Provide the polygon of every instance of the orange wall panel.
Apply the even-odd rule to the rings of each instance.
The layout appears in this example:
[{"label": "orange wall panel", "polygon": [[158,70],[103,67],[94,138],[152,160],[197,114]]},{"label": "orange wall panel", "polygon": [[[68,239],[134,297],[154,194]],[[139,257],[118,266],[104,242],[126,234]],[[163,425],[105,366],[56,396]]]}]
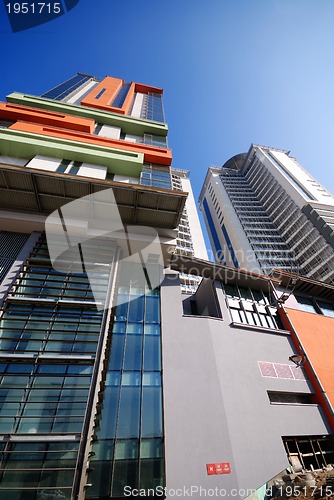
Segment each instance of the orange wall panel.
[{"label": "orange wall panel", "polygon": [[34,123],[83,132],[91,133],[94,131],[95,123],[93,119],[84,118],[47,111],[8,103],[0,103],[0,118],[13,121],[16,121],[20,120]]},{"label": "orange wall panel", "polygon": [[[81,101],[81,105],[111,112],[128,115],[130,111],[135,92],[140,92],[146,94],[149,92],[160,94],[164,93],[163,92],[162,88],[154,87],[138,83],[132,82],[122,108],[113,107],[111,104],[124,83],[123,80],[111,77],[107,77],[96,87]],[[95,98],[103,88],[105,91],[99,98]]]},{"label": "orange wall panel", "polygon": [[172,161],[172,154],[170,149],[166,148],[160,148],[138,143],[134,143],[83,133],[58,129],[58,128],[45,127],[36,124],[23,122],[17,122],[8,128],[15,130],[33,133],[53,137],[98,145],[130,151],[138,152],[144,154],[144,161],[150,163],[155,163],[167,166],[170,166]]},{"label": "orange wall panel", "polygon": [[150,92],[162,95],[163,94],[163,90],[162,88],[154,87],[138,83],[135,83],[135,92],[138,92],[146,94]]},{"label": "orange wall panel", "polygon": [[[304,365],[307,372],[316,389],[318,401],[324,400],[320,387],[315,379],[319,380],[333,408],[334,406],[334,318],[289,308],[284,309],[298,336],[300,344],[317,375],[313,381],[313,374],[306,360]],[[328,414],[324,403],[324,408],[334,430],[334,422],[333,415]],[[295,342],[296,347],[298,348],[298,342],[292,331],[292,338]],[[288,328],[290,329],[283,312],[282,318]]]},{"label": "orange wall panel", "polygon": [[[111,111],[117,110],[120,112],[119,108],[112,108],[110,105],[113,101],[119,91],[122,87],[123,83],[122,79],[111,77],[107,77],[104,79],[81,101],[81,105]],[[105,92],[98,98],[95,97],[105,88]]]}]

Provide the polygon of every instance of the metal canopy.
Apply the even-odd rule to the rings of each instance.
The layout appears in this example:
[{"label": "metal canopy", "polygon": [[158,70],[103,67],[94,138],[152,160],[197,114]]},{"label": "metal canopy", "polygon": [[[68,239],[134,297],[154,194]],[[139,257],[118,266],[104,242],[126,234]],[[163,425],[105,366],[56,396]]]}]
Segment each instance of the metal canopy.
[{"label": "metal canopy", "polygon": [[115,197],[123,223],[127,224],[142,225],[172,229],[178,226],[187,196],[185,192],[175,191],[140,185],[77,176],[73,175],[42,171],[25,167],[19,167],[4,164],[0,164],[0,208],[4,210],[17,211],[36,214],[38,213],[47,215],[69,202],[87,195],[106,189],[113,188]]},{"label": "metal canopy", "polygon": [[300,293],[314,297],[323,298],[332,301],[334,300],[334,285],[329,283],[323,282],[304,276],[297,275],[284,270],[277,269],[273,271],[272,276],[280,279],[283,287],[284,286],[291,289],[295,292],[300,292]]}]

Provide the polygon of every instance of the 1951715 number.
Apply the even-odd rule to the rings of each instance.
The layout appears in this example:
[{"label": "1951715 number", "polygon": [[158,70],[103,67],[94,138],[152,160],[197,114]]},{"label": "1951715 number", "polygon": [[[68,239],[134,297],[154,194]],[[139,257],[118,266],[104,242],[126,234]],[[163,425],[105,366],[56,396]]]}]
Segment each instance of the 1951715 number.
[{"label": "1951715 number", "polygon": [[[292,497],[298,497],[301,495],[315,497],[319,498],[334,497],[333,485],[307,486],[309,487],[303,486],[294,485],[288,486],[279,486],[277,489],[279,493],[279,496],[283,497],[283,496],[291,498]],[[266,493],[270,490],[270,494],[272,494],[271,488],[269,488]]]},{"label": "1951715 number", "polygon": [[57,14],[61,13],[61,3],[59,2],[54,3],[34,2],[16,2],[12,4],[11,3],[5,4],[9,15],[10,14]]}]

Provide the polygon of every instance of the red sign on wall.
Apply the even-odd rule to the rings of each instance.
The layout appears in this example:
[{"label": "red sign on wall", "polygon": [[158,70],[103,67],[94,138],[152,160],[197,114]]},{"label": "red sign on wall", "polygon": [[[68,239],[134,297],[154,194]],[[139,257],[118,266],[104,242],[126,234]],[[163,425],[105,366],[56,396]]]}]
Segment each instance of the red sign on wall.
[{"label": "red sign on wall", "polygon": [[230,463],[224,462],[223,463],[207,464],[206,463],[207,470],[207,474],[209,475],[226,474],[230,474],[231,472]]}]

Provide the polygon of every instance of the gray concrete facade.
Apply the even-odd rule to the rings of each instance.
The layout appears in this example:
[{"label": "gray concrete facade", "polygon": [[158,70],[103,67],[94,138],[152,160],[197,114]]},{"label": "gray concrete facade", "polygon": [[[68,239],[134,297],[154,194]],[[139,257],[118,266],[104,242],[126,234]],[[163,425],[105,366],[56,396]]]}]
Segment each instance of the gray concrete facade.
[{"label": "gray concrete facade", "polygon": [[[270,404],[267,391],[284,391],[296,393],[312,393],[312,387],[308,381],[263,377],[258,366],[258,361],[289,364],[289,357],[294,352],[289,333],[276,330],[233,324],[220,283],[205,279],[197,292],[200,306],[197,311],[198,316],[190,315],[187,300],[179,291],[178,273],[171,273],[166,276],[161,288],[163,373],[166,476],[167,498],[175,497],[174,490],[185,491],[180,497],[185,498],[192,492],[192,499],[207,496],[231,496],[243,498],[249,495],[251,490],[259,488],[289,465],[281,436],[294,436],[327,434],[331,431],[318,405]],[[232,473],[224,475],[207,475],[206,464],[229,461]],[[217,318],[199,314],[215,310],[210,288],[216,290]],[[207,310],[203,304],[205,295],[208,299]],[[202,285],[207,291],[201,290]]]}]

